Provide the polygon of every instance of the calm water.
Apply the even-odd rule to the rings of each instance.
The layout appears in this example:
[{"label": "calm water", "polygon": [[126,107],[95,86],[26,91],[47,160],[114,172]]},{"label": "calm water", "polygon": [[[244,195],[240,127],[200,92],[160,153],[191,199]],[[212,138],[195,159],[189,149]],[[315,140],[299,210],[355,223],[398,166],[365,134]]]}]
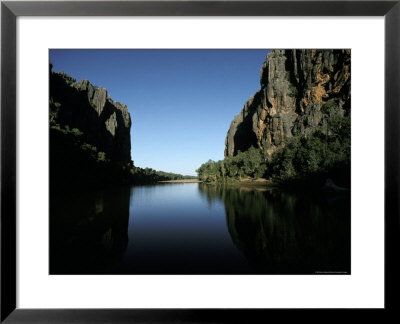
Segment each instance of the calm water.
[{"label": "calm water", "polygon": [[295,194],[274,190],[241,189],[232,187],[186,183],[128,187],[96,191],[76,192],[66,195],[52,195],[50,209],[50,274],[57,274],[261,274],[308,274],[332,272],[341,273],[350,273],[350,196],[331,194]]}]

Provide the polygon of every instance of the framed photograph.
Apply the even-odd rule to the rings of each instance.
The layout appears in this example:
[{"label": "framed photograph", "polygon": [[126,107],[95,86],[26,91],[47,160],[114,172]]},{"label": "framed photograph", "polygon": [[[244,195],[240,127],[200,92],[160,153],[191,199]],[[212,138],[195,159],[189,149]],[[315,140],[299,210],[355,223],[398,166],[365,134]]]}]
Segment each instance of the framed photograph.
[{"label": "framed photograph", "polygon": [[264,318],[275,311],[307,309],[375,309],[376,318],[395,310],[394,292],[399,283],[393,262],[399,247],[398,205],[399,99],[399,5],[398,1],[130,1],[121,2],[5,1],[1,3],[1,164],[1,322],[245,322],[253,316]]}]

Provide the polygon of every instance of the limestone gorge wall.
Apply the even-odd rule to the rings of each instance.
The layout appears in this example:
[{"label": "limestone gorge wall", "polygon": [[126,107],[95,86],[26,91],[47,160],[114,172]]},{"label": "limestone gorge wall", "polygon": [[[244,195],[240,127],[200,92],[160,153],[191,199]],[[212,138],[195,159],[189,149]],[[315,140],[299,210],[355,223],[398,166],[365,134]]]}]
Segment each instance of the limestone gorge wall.
[{"label": "limestone gorge wall", "polygon": [[234,156],[239,150],[244,151],[252,146],[266,149],[270,156],[279,147],[284,146],[288,139],[297,134],[302,134],[306,135],[314,131],[317,127],[325,126],[329,133],[328,120],[336,115],[342,116],[350,112],[351,50],[273,50],[267,54],[266,59],[261,69],[261,89],[246,102],[242,110],[233,120],[227,134],[225,144],[225,156]]},{"label": "limestone gorge wall", "polygon": [[50,68],[50,125],[60,125],[62,128],[67,126],[71,129],[76,128],[83,132],[87,143],[91,144],[97,147],[98,151],[105,152],[108,158],[115,162],[126,163],[131,162],[131,141],[130,137],[131,119],[126,105],[112,100],[105,89],[101,87],[96,87],[87,80],[79,81],[62,72],[55,73]]}]

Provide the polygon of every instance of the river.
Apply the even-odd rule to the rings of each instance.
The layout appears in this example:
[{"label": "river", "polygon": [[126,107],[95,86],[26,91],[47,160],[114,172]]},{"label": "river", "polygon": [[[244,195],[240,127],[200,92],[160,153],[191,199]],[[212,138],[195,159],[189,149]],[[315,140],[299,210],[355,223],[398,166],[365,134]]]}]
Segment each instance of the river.
[{"label": "river", "polygon": [[99,190],[76,191],[62,194],[52,194],[50,201],[50,274],[309,274],[327,273],[350,274],[350,196],[345,194],[299,193],[289,193],[277,189],[243,188],[195,183],[166,183],[157,185],[122,187]]}]

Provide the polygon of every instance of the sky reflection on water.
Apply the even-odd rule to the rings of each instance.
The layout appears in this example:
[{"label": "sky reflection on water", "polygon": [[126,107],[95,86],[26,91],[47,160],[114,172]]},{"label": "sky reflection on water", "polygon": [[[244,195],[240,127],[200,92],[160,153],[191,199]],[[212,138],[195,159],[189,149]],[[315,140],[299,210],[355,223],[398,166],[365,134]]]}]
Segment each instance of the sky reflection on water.
[{"label": "sky reflection on water", "polygon": [[341,195],[309,194],[295,194],[272,190],[264,190],[187,183],[183,184],[165,184],[119,188],[95,192],[71,193],[70,197],[52,197],[50,207],[50,235],[51,241],[50,256],[50,272],[57,274],[77,273],[132,274],[310,274],[331,271],[350,274],[350,197]]}]

